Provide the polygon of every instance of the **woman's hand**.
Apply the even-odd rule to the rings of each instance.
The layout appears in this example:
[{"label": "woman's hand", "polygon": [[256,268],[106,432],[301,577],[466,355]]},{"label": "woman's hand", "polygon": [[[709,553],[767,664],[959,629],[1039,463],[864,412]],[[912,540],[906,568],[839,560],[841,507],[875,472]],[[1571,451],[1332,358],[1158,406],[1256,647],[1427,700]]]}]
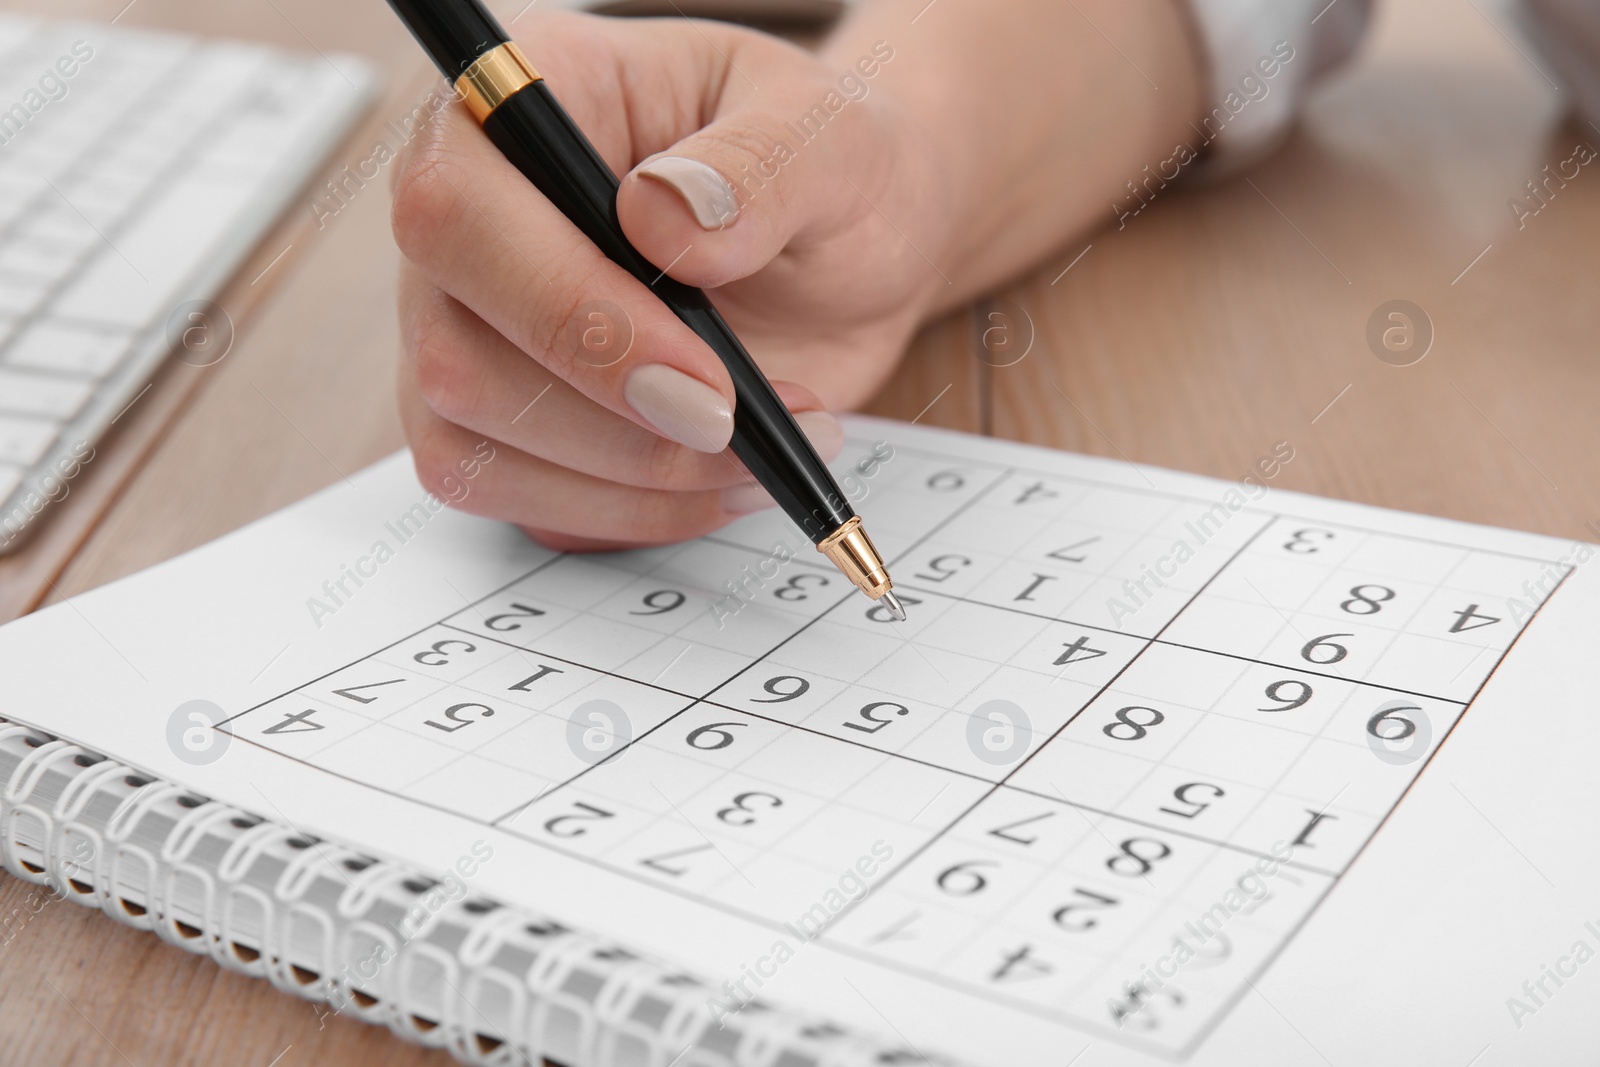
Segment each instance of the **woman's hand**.
[{"label": "woman's hand", "polygon": [[[843,446],[840,425],[828,412],[867,400],[889,375],[923,314],[943,297],[949,281],[933,265],[944,251],[953,210],[932,145],[880,80],[896,55],[887,41],[832,64],[767,36],[721,24],[672,19],[633,22],[553,13],[526,17],[511,28],[550,88],[622,179],[617,213],[632,244],[673,278],[706,289],[826,459]],[[465,509],[514,522],[543,544],[573,551],[686,540],[772,502],[728,451],[734,390],[718,358],[643,285],[607,259],[502,157],[459,105],[451,103],[414,136],[396,178],[392,226],[403,255],[400,302],[404,354],[399,385],[403,421],[423,484],[435,490],[486,438],[496,443],[495,459],[476,476]]]}]

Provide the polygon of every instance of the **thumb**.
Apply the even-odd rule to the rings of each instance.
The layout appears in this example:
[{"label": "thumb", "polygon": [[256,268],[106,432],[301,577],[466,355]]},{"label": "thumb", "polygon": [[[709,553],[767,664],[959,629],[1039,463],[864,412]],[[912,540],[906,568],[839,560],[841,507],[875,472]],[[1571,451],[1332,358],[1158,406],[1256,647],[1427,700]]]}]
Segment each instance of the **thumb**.
[{"label": "thumb", "polygon": [[[792,240],[841,227],[852,214],[839,208],[858,199],[839,196],[853,147],[867,148],[867,118],[860,107],[846,107],[836,115],[819,106],[813,113],[797,109],[801,125],[769,111],[747,110],[728,115],[638,165],[622,181],[617,200],[619,220],[628,238],[644,256],[687,284],[711,289],[755,273],[774,259]],[[816,136],[825,124],[827,137]]]}]

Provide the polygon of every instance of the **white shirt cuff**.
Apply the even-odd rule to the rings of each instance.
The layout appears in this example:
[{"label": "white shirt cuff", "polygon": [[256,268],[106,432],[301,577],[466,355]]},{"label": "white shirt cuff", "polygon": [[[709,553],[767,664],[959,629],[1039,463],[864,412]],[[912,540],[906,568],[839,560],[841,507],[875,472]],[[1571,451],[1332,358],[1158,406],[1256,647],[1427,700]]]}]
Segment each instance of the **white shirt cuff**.
[{"label": "white shirt cuff", "polygon": [[1322,73],[1352,53],[1365,27],[1371,0],[1189,0],[1208,63],[1208,109],[1198,125],[1199,136],[1212,153],[1211,172],[1233,169],[1269,153],[1284,138],[1307,87]]}]

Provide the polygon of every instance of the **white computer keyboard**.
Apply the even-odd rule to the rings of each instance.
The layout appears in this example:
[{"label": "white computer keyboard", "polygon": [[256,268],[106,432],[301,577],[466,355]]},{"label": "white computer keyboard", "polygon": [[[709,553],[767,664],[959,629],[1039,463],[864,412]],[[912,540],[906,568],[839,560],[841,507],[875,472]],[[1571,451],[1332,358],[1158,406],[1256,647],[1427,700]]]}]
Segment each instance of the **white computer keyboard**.
[{"label": "white computer keyboard", "polygon": [[0,17],[0,554],[14,548],[51,500],[63,497],[99,438],[141,390],[173,347],[174,330],[225,328],[190,316],[191,306],[215,295],[359,115],[375,83],[369,66],[352,56],[287,53],[253,45],[152,33],[103,24]]}]

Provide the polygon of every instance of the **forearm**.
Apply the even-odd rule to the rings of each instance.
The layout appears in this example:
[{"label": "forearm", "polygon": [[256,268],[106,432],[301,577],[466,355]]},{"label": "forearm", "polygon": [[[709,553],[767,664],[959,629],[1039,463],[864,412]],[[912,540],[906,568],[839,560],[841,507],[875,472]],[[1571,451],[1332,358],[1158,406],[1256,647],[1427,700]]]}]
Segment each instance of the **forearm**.
[{"label": "forearm", "polygon": [[1129,182],[1172,155],[1176,143],[1193,138],[1189,125],[1202,109],[1202,59],[1182,0],[942,0],[921,9],[922,0],[865,0],[825,44],[824,57],[845,70],[882,40],[895,50],[874,87],[907,112],[928,143],[935,172],[910,179],[944,183],[952,213],[941,231],[911,235],[937,247],[922,249],[943,273],[932,298],[934,310],[969,299],[1046,256],[1073,235],[1111,218],[1111,204],[1127,199]]}]

